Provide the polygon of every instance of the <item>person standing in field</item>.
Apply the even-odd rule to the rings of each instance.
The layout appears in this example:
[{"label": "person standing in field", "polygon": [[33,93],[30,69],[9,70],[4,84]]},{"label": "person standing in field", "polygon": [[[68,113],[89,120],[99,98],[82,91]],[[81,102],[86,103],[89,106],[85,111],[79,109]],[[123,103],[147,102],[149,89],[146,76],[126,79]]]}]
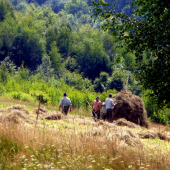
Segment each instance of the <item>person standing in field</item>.
[{"label": "person standing in field", "polygon": [[65,91],[63,94],[63,98],[61,99],[59,107],[59,112],[62,107],[62,113],[66,115],[66,117],[70,108],[70,113],[72,111],[72,107],[71,100],[67,97],[67,93]]},{"label": "person standing in field", "polygon": [[106,114],[106,119],[109,120],[107,121],[111,123],[113,120],[113,115],[114,101],[112,99],[112,94],[109,94],[109,96],[106,100],[105,105],[106,103],[106,109],[107,113]]},{"label": "person standing in field", "polygon": [[93,119],[95,119],[96,121],[96,117],[97,115],[97,121],[101,120],[100,119],[100,115],[101,103],[102,105],[101,101],[100,101],[98,96],[97,95],[96,100],[93,101],[92,106],[92,111]]}]

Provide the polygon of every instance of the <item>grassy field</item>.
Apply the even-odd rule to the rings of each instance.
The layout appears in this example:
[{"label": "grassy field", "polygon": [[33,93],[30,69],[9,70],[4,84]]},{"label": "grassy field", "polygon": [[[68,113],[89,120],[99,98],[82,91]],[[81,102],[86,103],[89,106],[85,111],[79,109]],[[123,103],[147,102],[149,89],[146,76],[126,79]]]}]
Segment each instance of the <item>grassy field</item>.
[{"label": "grassy field", "polygon": [[[32,111],[38,107],[38,103],[26,102],[5,98],[0,98],[0,103],[1,115],[6,114],[2,111],[14,105],[19,105],[24,106],[26,110],[29,110],[30,114],[26,115],[35,122],[31,124],[20,118],[17,123],[9,116],[5,116],[9,119],[3,119],[7,121],[0,120],[0,169],[23,170],[44,169],[85,170],[89,169],[98,170],[126,170],[130,169],[137,170],[144,169],[153,170],[157,169],[166,170],[170,169],[170,158],[169,154],[170,152],[169,135],[170,127],[156,124],[151,124],[149,129],[142,128],[136,125],[132,129],[127,126],[118,126],[115,124],[111,124],[101,121],[97,123],[92,120],[88,111],[74,110],[68,117],[64,117],[59,120],[47,120],[40,117],[35,129],[36,116]],[[136,135],[140,133],[148,133],[152,134],[161,133],[165,134],[165,139],[161,141],[159,137],[141,138]],[[54,112],[58,111],[58,107],[53,107],[48,105],[42,105],[42,107],[53,113]],[[15,109],[12,113],[16,113]]]}]

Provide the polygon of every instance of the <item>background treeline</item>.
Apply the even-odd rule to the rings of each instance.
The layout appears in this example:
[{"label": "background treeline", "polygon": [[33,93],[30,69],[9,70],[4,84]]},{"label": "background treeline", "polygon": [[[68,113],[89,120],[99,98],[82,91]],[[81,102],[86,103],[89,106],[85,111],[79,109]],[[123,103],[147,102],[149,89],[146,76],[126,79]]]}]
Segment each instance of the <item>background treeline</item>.
[{"label": "background treeline", "polygon": [[[98,29],[104,23],[99,20],[93,22],[90,11],[91,7],[87,5],[92,2],[89,0],[73,0],[69,1],[65,0],[36,0],[32,1],[16,0],[10,0],[10,2],[4,0],[0,0],[0,57],[1,65],[0,69],[1,85],[1,95],[29,101],[36,101],[41,93],[44,97],[42,102],[57,105],[64,91],[67,91],[73,103],[73,107],[87,109],[87,98],[91,103],[97,94],[101,97],[102,102],[106,98],[109,92],[115,93],[123,89],[128,77],[128,89],[137,95],[143,96],[145,100],[146,106],[149,111],[149,115],[152,119],[157,120],[153,115],[158,112],[164,123],[167,123],[168,119],[167,117],[168,113],[155,107],[151,109],[150,104],[155,102],[146,96],[149,92],[142,91],[142,86],[134,79],[135,68],[132,67],[132,63],[135,62],[135,55],[130,53],[125,54],[126,46],[120,49],[115,48],[122,44],[107,32]],[[125,0],[108,2],[113,4],[117,1],[115,10],[131,15],[132,12],[131,1],[127,2]],[[147,60],[147,52],[143,57]]]},{"label": "background treeline", "polygon": [[[92,91],[101,92],[111,89],[115,89],[119,91],[123,88],[125,82],[128,74],[132,75],[129,82],[136,93],[139,94],[138,89],[134,89],[135,80],[130,70],[125,70],[135,59],[132,54],[123,55],[123,49],[119,50],[114,50],[114,46],[119,42],[114,42],[114,38],[109,35],[109,33],[97,30],[97,26],[100,22],[94,24],[90,16],[89,9],[84,6],[88,4],[84,1],[70,1],[66,2],[62,11],[58,13],[54,13],[50,7],[42,6],[42,7],[31,4],[19,12],[15,10],[10,4],[3,0],[1,0],[2,14],[1,13],[0,42],[0,60],[3,61],[7,56],[12,63],[17,67],[15,68],[22,66],[30,70],[30,74],[35,74],[40,73],[44,80],[48,81],[49,78],[53,76],[56,78],[64,78],[65,83],[76,87],[77,89],[82,90],[88,88]],[[121,61],[117,61],[118,56],[122,55]],[[76,11],[71,11],[76,5],[80,6],[74,10]],[[85,84],[84,88],[81,84]],[[14,2],[16,6],[18,3]]]}]

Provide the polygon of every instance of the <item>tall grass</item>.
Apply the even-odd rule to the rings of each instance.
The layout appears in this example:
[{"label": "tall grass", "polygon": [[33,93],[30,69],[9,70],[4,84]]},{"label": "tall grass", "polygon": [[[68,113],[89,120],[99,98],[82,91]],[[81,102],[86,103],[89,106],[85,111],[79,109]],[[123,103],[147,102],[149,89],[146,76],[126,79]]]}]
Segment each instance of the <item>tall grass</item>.
[{"label": "tall grass", "polygon": [[161,152],[161,149],[158,148],[150,149],[146,147],[142,148],[132,148],[125,145],[120,146],[120,142],[117,138],[113,140],[104,138],[104,136],[92,136],[87,126],[86,128],[86,132],[82,132],[79,127],[71,128],[62,128],[58,126],[48,127],[44,124],[40,124],[34,135],[34,129],[24,124],[22,125],[0,124],[0,141],[1,145],[0,150],[0,169],[31,169],[69,169],[74,170],[85,169],[83,170],[90,169],[98,170],[107,169],[124,170],[128,169],[132,169],[136,170],[143,169],[153,170],[160,169],[168,170],[170,168],[169,161],[170,157],[168,152]]}]

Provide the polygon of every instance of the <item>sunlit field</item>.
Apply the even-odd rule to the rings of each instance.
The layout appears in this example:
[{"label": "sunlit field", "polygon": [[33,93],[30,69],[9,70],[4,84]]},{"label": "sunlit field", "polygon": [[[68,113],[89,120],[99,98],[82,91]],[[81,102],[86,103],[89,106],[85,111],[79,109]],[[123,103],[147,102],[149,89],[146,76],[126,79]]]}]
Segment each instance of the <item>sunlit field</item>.
[{"label": "sunlit field", "polygon": [[[156,124],[151,124],[149,129],[142,128],[137,125],[118,126],[118,121],[115,123],[109,123],[101,121],[99,122],[94,122],[90,116],[90,112],[78,110],[74,110],[74,112],[66,117],[62,117],[58,120],[49,120],[45,119],[40,115],[36,123],[36,114],[32,111],[38,107],[38,103],[22,102],[5,98],[1,98],[1,103],[0,143],[0,169],[79,169],[118,169],[116,170],[125,169],[153,169],[170,169],[169,161],[170,159],[169,152],[170,154],[169,133],[170,127]],[[3,111],[7,109],[7,108],[17,104],[29,111],[29,115],[24,115],[24,111],[14,109],[10,113]],[[52,113],[58,112],[58,107],[42,106],[42,107]],[[17,117],[19,113],[23,116]],[[28,118],[32,121],[27,121]],[[83,116],[83,114],[89,116]]]}]

